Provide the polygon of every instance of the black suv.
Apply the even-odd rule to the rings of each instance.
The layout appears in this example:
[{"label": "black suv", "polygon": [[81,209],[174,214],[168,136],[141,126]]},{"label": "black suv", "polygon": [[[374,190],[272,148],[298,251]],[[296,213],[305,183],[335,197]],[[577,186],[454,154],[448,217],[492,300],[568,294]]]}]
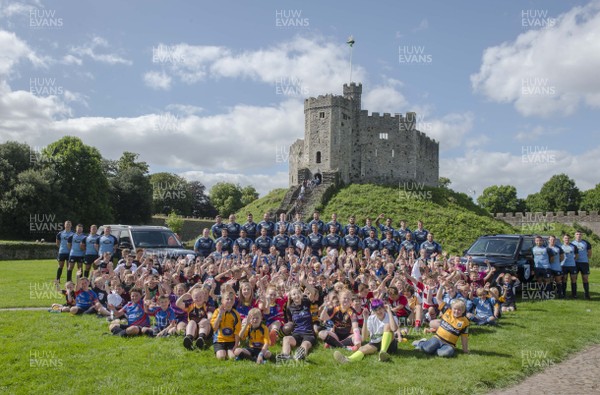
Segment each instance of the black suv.
[{"label": "black suv", "polygon": [[170,258],[185,257],[190,254],[196,256],[195,251],[186,249],[181,243],[173,231],[166,227],[160,226],[151,226],[143,225],[139,226],[125,225],[104,225],[98,228],[98,234],[102,235],[107,226],[111,226],[111,234],[117,238],[118,242],[118,251],[117,256],[121,258],[121,249],[127,248],[134,251],[138,248],[144,248],[146,255],[155,255],[159,257],[161,261]]},{"label": "black suv", "polygon": [[[489,260],[491,265],[497,269],[496,276],[502,273],[508,272],[516,275],[523,283],[531,280],[534,272],[533,267],[533,255],[531,250],[535,243],[535,239],[536,235],[522,235],[518,234],[508,235],[502,235],[487,235],[479,237],[468,250],[464,251],[464,255],[462,259],[463,264],[467,262],[467,257],[472,257],[472,261],[479,265],[486,265],[484,260]],[[548,238],[544,237],[545,242]]]}]

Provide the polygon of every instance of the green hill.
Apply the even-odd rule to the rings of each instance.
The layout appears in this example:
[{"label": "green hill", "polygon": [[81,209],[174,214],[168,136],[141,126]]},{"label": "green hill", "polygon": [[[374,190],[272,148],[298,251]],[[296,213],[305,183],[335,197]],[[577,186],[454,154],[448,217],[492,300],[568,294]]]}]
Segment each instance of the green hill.
[{"label": "green hill", "polygon": [[246,222],[247,213],[252,213],[254,217],[254,221],[258,223],[262,220],[264,213],[268,211],[275,212],[281,203],[287,191],[284,187],[279,189],[275,189],[271,191],[266,195],[256,200],[238,211],[235,215],[238,222],[242,224]]}]

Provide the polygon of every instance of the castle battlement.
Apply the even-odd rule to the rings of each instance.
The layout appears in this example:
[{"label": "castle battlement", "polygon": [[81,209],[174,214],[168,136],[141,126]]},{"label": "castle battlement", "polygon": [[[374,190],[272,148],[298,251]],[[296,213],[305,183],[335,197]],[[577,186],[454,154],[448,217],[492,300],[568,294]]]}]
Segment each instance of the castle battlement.
[{"label": "castle battlement", "polygon": [[437,186],[439,177],[439,144],[417,129],[417,120],[416,113],[410,111],[405,114],[372,112],[361,109],[362,83],[350,83],[343,86],[343,96],[330,94],[307,98],[304,103],[305,121],[305,138],[294,143],[289,163],[291,185],[297,185],[304,179],[329,172],[338,172],[340,180],[346,183],[357,183],[366,182],[382,184],[396,184],[400,181],[412,181],[431,186]]}]

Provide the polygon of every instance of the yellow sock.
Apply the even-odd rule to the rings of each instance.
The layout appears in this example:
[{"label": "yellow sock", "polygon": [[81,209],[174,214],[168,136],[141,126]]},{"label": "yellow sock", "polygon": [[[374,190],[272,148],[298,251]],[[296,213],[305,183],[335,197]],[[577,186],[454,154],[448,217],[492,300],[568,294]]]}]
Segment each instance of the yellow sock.
[{"label": "yellow sock", "polygon": [[357,351],[354,353],[349,357],[348,358],[350,361],[355,362],[362,360],[364,357],[364,353],[360,351]]},{"label": "yellow sock", "polygon": [[380,352],[387,352],[388,349],[392,341],[393,337],[393,333],[388,331],[385,331],[382,336],[381,347]]}]

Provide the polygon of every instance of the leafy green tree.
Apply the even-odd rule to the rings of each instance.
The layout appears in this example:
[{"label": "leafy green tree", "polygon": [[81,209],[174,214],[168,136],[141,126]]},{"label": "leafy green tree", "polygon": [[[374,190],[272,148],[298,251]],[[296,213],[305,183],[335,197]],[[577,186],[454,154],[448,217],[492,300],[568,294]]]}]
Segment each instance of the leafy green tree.
[{"label": "leafy green tree", "polygon": [[581,200],[581,195],[579,190],[576,185],[574,180],[570,178],[565,174],[559,174],[551,177],[542,187],[540,191],[541,198],[547,203],[548,210],[553,211],[573,211],[578,210]]},{"label": "leafy green tree", "polygon": [[111,191],[111,198],[112,206],[115,212],[115,218],[117,222],[127,224],[143,224],[149,222],[152,212],[152,187],[150,183],[150,177],[148,174],[148,165],[144,162],[136,162],[138,154],[128,152],[124,152],[121,158],[116,161],[108,161],[108,174]]},{"label": "leafy green tree", "polygon": [[152,214],[167,214],[174,210],[178,215],[191,216],[192,197],[189,191],[188,182],[184,178],[172,173],[163,172],[150,175],[150,182],[153,192],[152,197],[153,203]]},{"label": "leafy green tree", "polygon": [[242,195],[241,199],[242,207],[247,205],[258,199],[259,195],[255,188],[253,186],[249,185],[241,189]]},{"label": "leafy green tree", "polygon": [[581,210],[590,211],[600,211],[600,183],[596,184],[595,188],[589,190],[584,192],[583,195],[580,207]]},{"label": "leafy green tree", "polygon": [[526,211],[531,212],[541,212],[552,211],[548,207],[548,202],[543,199],[542,195],[538,192],[539,193],[534,193],[527,196],[525,200]]},{"label": "leafy green tree", "polygon": [[244,206],[242,202],[242,191],[239,185],[236,185],[232,183],[220,182],[212,186],[209,194],[211,202],[220,214],[224,216],[228,216],[236,212]]},{"label": "leafy green tree", "polygon": [[206,193],[206,187],[199,181],[192,181],[188,183],[188,188],[191,198],[191,215],[195,217],[214,217],[217,213],[217,211],[211,203],[209,196]]},{"label": "leafy green tree", "polygon": [[17,179],[18,174],[32,167],[38,158],[28,145],[12,141],[0,144],[0,194],[9,190],[14,184]]},{"label": "leafy green tree", "polygon": [[478,197],[477,201],[479,205],[492,213],[516,212],[518,208],[517,192],[515,186],[505,185],[494,185],[484,189],[482,195]]},{"label": "leafy green tree", "polygon": [[168,216],[165,222],[166,222],[167,227],[171,229],[174,233],[179,234],[181,234],[184,224],[184,219],[173,211],[168,215]]},{"label": "leafy green tree", "polygon": [[102,158],[97,148],[85,145],[79,137],[66,136],[48,145],[41,154],[45,161],[42,165],[53,171],[56,175],[56,184],[65,196],[63,200],[54,202],[55,206],[64,208],[65,213],[73,222],[80,222],[86,225],[94,223],[99,224],[112,222],[113,218],[110,200],[110,190],[108,181],[102,165]]},{"label": "leafy green tree", "polygon": [[445,177],[440,177],[438,182],[439,186],[439,187],[444,188],[449,188],[450,184],[451,186],[451,181],[449,178]]}]

